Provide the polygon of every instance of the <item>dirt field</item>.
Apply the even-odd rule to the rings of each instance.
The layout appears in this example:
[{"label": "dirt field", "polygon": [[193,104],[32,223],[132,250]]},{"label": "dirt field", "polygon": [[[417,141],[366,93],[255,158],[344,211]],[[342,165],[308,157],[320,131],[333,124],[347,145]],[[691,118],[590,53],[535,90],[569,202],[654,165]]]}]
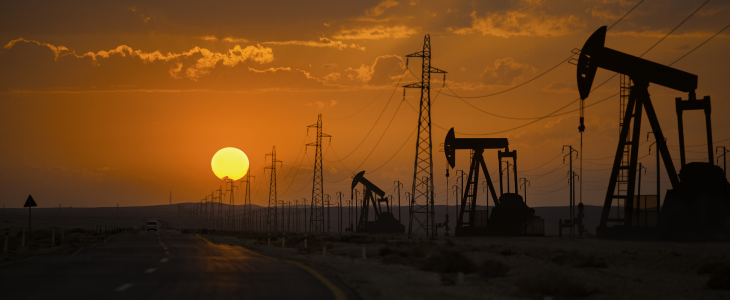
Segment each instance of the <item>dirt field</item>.
[{"label": "dirt field", "polygon": [[[602,299],[730,299],[730,243],[690,244],[651,242],[623,242],[596,240],[573,240],[543,237],[440,238],[436,240],[418,239],[408,240],[401,236],[346,235],[342,236],[308,237],[306,249],[302,234],[287,234],[286,248],[282,248],[281,232],[272,236],[271,246],[267,246],[267,235],[259,232],[208,232],[204,235],[213,242],[242,246],[269,256],[300,261],[343,281],[365,299],[443,299],[449,297],[464,299],[552,299],[575,298]],[[363,246],[366,250],[366,259],[361,258]],[[459,272],[464,273],[463,280],[459,279]],[[323,255],[323,247],[327,247],[327,254]]]}]

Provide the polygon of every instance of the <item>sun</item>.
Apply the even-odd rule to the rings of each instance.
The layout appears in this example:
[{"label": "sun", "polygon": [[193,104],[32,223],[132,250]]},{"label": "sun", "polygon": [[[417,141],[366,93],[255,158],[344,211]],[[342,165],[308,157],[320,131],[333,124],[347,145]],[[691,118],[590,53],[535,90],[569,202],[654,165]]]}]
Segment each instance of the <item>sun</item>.
[{"label": "sun", "polygon": [[216,152],[212,159],[211,164],[212,169],[215,175],[221,179],[228,179],[237,180],[243,177],[247,172],[249,168],[249,161],[245,153],[237,148],[227,147]]}]

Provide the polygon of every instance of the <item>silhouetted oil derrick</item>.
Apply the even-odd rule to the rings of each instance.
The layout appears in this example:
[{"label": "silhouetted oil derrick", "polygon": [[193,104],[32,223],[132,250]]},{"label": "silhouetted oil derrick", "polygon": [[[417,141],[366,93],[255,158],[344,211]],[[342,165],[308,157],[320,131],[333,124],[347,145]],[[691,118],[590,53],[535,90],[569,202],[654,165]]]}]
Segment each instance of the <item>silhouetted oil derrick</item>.
[{"label": "silhouetted oil derrick", "polygon": [[266,217],[267,226],[266,230],[271,231],[276,231],[278,227],[277,226],[277,197],[276,174],[276,163],[281,163],[282,161],[276,159],[276,151],[274,146],[271,153],[265,155],[265,158],[271,155],[271,165],[264,169],[270,169],[270,184],[269,197],[267,211],[267,219]]},{"label": "silhouetted oil derrick", "polygon": [[405,85],[404,88],[417,88],[421,89],[420,110],[418,120],[418,133],[416,143],[416,154],[415,158],[410,215],[408,234],[409,239],[423,229],[427,237],[436,238],[436,227],[434,209],[434,193],[432,157],[431,118],[431,104],[430,93],[431,73],[448,73],[444,71],[431,66],[431,52],[430,37],[427,33],[424,38],[423,50],[406,56],[407,58],[414,57],[422,57],[422,75],[421,82]]},{"label": "silhouetted oil derrick", "polygon": [[[351,191],[359,184],[363,184],[363,197],[360,215],[357,225],[356,232],[361,233],[367,232],[372,233],[380,232],[401,233],[405,233],[405,226],[395,219],[391,209],[391,202],[392,198],[385,197],[385,192],[364,177],[365,171],[360,171],[353,179],[351,186]],[[369,221],[370,203],[374,212],[374,221]],[[385,209],[380,205],[385,201]]]},{"label": "silhouetted oil derrick", "polygon": [[[444,143],[444,150],[448,164],[452,169],[455,165],[455,150],[463,149],[471,152],[470,168],[460,205],[455,228],[455,236],[487,235],[544,235],[544,220],[534,215],[534,210],[529,208],[524,202],[522,197],[517,194],[517,182],[515,179],[515,193],[505,193],[502,189],[498,198],[483,156],[484,150],[489,149],[504,149],[504,152],[500,151],[498,157],[500,161],[504,157],[510,157],[514,159],[513,168],[516,164],[516,150],[510,151],[507,138],[456,138],[452,127],[447,134]],[[480,172],[484,174],[486,183],[492,196],[494,207],[490,216],[488,210],[477,210],[478,187]],[[513,173],[517,179],[516,167]]]},{"label": "silhouetted oil derrick", "polygon": [[[697,99],[695,92],[698,81],[697,75],[692,74],[605,47],[606,26],[598,29],[586,42],[581,51],[578,62],[577,79],[581,99],[587,99],[598,67],[627,75],[633,84],[630,88],[617,149],[597,234],[600,238],[640,238],[655,237],[660,233],[671,239],[683,235],[703,239],[715,239],[729,214],[721,207],[730,204],[727,196],[721,192],[728,183],[722,176],[721,169],[714,165],[711,130],[710,105],[710,97],[706,96],[702,99]],[[646,226],[638,218],[639,207],[634,194],[636,184],[638,142],[640,135],[641,120],[644,108],[656,141],[657,148],[661,155],[672,187],[667,193],[661,213],[662,223]],[[689,99],[685,101],[680,98],[674,99],[678,118],[681,163],[682,169],[678,176],[674,166],[664,137],[648,92],[650,82],[690,94]],[[709,163],[692,163],[685,165],[684,139],[682,114],[684,110],[704,110],[706,119],[707,141]],[[609,218],[612,202],[616,199],[624,199],[623,217]],[[622,170],[628,170],[628,183],[625,195],[616,190]],[[628,153],[629,166],[623,166],[622,161]],[[617,223],[612,227],[607,227],[608,222]],[[661,210],[657,206],[657,219]],[[630,137],[629,130],[633,131]],[[626,150],[628,144],[630,149]]]},{"label": "silhouetted oil derrick", "polygon": [[330,138],[332,136],[322,133],[322,117],[320,113],[316,124],[309,125],[307,131],[310,128],[316,128],[316,139],[314,143],[307,144],[307,146],[315,146],[315,158],[313,174],[313,185],[312,189],[311,210],[309,232],[314,233],[325,234],[325,229],[324,202],[322,166],[322,137]]}]

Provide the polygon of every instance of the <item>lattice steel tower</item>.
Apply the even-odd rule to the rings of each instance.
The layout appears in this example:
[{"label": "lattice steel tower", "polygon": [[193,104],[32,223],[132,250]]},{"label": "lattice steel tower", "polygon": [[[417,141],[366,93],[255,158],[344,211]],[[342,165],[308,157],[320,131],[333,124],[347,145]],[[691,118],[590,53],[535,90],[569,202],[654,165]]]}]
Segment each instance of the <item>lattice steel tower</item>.
[{"label": "lattice steel tower", "polygon": [[[422,79],[420,83],[414,83],[404,86],[404,88],[421,88],[420,109],[418,121],[418,133],[416,145],[416,154],[414,166],[414,171],[412,191],[412,201],[409,224],[408,237],[410,238],[421,230],[425,232],[428,237],[435,238],[436,234],[436,229],[434,209],[434,200],[432,154],[431,123],[431,112],[430,89],[431,73],[448,73],[445,71],[431,67],[431,52],[430,37],[427,33],[424,38],[423,50],[406,56],[407,58],[414,57],[418,57],[422,58]],[[417,223],[415,229],[413,222]]]},{"label": "lattice steel tower", "polygon": [[307,144],[307,146],[315,146],[315,156],[313,180],[313,187],[312,191],[310,223],[309,232],[323,234],[325,233],[324,214],[323,188],[322,161],[322,138],[331,138],[330,135],[322,133],[322,116],[320,113],[316,124],[309,125],[307,131],[310,128],[316,128],[317,133],[315,142],[313,143]]},{"label": "lattice steel tower", "polygon": [[283,161],[276,160],[276,151],[274,146],[271,153],[265,155],[265,160],[267,156],[271,156],[271,166],[264,168],[271,170],[269,198],[268,206],[267,211],[267,231],[275,231],[277,228],[277,201],[276,178],[276,163],[280,163]]},{"label": "lattice steel tower", "polygon": [[252,230],[252,222],[251,218],[253,217],[251,213],[250,193],[251,175],[251,170],[249,170],[246,176],[246,180],[241,180],[242,185],[245,181],[246,185],[244,195],[244,205],[243,209],[241,229],[244,230]]}]

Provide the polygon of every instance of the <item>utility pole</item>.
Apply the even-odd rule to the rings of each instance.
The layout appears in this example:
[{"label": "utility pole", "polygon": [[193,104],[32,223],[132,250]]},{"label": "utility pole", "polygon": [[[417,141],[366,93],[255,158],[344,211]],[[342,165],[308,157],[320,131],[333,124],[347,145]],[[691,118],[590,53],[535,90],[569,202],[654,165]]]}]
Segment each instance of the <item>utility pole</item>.
[{"label": "utility pole", "polygon": [[170,191],[169,205],[172,205],[171,200],[172,191]]},{"label": "utility pole", "polygon": [[[355,189],[351,190],[352,193],[354,190],[354,198],[353,203],[354,201],[355,212],[354,216],[353,216],[355,220],[358,220],[358,200],[359,190]],[[353,232],[355,232],[355,226],[353,226]],[[353,195],[351,193],[351,200]]]},{"label": "utility pole", "polygon": [[278,200],[279,204],[282,208],[281,213],[281,231],[284,232],[286,231],[286,223],[285,210],[286,202],[283,200]]},{"label": "utility pole", "polygon": [[219,187],[218,206],[218,217],[216,218],[217,224],[216,228],[220,230],[220,229],[224,229],[224,220],[225,218],[223,212],[223,199],[224,195],[222,186]]},{"label": "utility pole", "polygon": [[310,125],[307,127],[307,131],[311,128],[316,128],[316,142],[307,144],[307,146],[315,146],[315,159],[313,173],[313,180],[311,206],[310,227],[310,232],[313,233],[325,234],[324,221],[323,183],[322,166],[322,138],[330,138],[331,143],[331,136],[322,132],[323,126],[321,114],[318,114],[317,124]]},{"label": "utility pole", "polygon": [[298,232],[299,230],[299,211],[300,211],[298,199],[295,199],[295,226],[294,231]]},{"label": "utility pole", "polygon": [[511,192],[510,191],[510,176],[509,169],[511,165],[509,161],[503,161],[507,164],[506,168],[507,184],[507,193]]},{"label": "utility pole", "polygon": [[330,206],[331,205],[330,200],[331,198],[329,194],[325,194],[324,197],[324,204],[326,207],[326,226],[325,233],[329,233],[331,217],[331,213]]},{"label": "utility pole", "polygon": [[573,238],[574,234],[575,202],[574,177],[574,175],[578,176],[573,171],[573,153],[578,154],[578,151],[573,148],[572,145],[564,145],[562,149],[563,154],[566,147],[569,148],[569,153],[563,157],[563,164],[566,157],[569,157],[569,164],[570,168],[569,172],[570,182],[569,180],[570,188],[570,200],[569,209],[570,213],[571,239]]},{"label": "utility pole", "polygon": [[271,153],[265,155],[265,160],[267,156],[271,156],[271,165],[264,169],[270,169],[270,185],[269,198],[267,212],[267,226],[266,231],[275,231],[277,228],[277,201],[276,178],[276,163],[282,163],[282,161],[276,159],[276,151],[274,146]]},{"label": "utility pole", "polygon": [[[464,175],[465,175],[463,170],[456,170],[457,176],[460,176],[456,179],[461,182],[461,186],[458,192],[457,193],[459,197],[460,198],[455,200],[459,201],[455,203],[455,218],[459,219],[458,218],[458,211],[459,203],[461,203],[463,197],[464,185]],[[460,171],[461,175],[458,175]]]},{"label": "utility pole", "polygon": [[530,185],[530,181],[525,178],[520,178],[522,182],[520,185],[520,187],[524,187],[524,202],[526,206],[527,204],[527,187],[531,186]]},{"label": "utility pole", "polygon": [[[660,174],[660,152],[657,144],[656,157],[656,192],[657,196],[656,201],[656,213],[657,211],[656,223],[658,227],[660,217],[660,213],[661,209],[660,202],[661,195],[660,182],[661,177]],[[657,140],[649,146],[649,154],[651,154],[651,147],[657,143]],[[653,132],[647,132],[647,142],[651,133],[653,135]]]},{"label": "utility pole", "polygon": [[228,213],[226,217],[227,220],[225,228],[231,230],[235,230],[235,222],[234,205],[235,201],[234,200],[234,181],[231,179],[229,179],[231,188],[230,191],[229,206]]},{"label": "utility pole", "polygon": [[[640,213],[641,205],[641,201],[640,203],[641,197],[641,178],[642,172],[641,174],[642,169],[644,170],[644,174],[646,174],[646,168],[644,167],[643,166],[641,162],[639,162],[637,171],[639,172],[637,195],[638,196],[637,203],[637,209]],[[644,210],[645,226],[648,226],[648,222],[646,219],[646,197],[644,197]],[[636,222],[638,226],[638,224],[640,222]]]},{"label": "utility pole", "polygon": [[302,198],[302,202],[304,207],[304,232],[308,232],[307,227],[307,202],[305,198]]},{"label": "utility pole", "polygon": [[408,64],[408,58],[415,57],[422,57],[422,73],[421,82],[405,85],[404,88],[417,88],[421,89],[420,110],[418,120],[418,132],[416,144],[416,156],[415,156],[411,206],[408,234],[409,239],[421,230],[425,231],[427,237],[436,238],[435,214],[434,209],[432,141],[431,134],[431,102],[430,95],[431,73],[444,73],[444,84],[446,71],[431,67],[431,52],[430,35],[425,35],[424,39],[423,50],[412,54],[407,55],[406,68]]},{"label": "utility pole", "polygon": [[336,194],[338,198],[339,206],[339,210],[338,227],[338,231],[341,235],[342,231],[342,219],[343,221],[342,214],[342,198],[344,194],[343,193],[338,191]]},{"label": "utility pole", "polygon": [[242,218],[243,220],[243,226],[242,230],[252,230],[251,211],[250,191],[251,179],[252,177],[250,169],[246,176],[246,180],[241,180],[241,183],[246,183],[246,186],[244,194],[244,205],[243,210],[244,210]]},{"label": "utility pole", "polygon": [[726,154],[730,152],[730,150],[727,150],[725,146],[717,146],[716,149],[716,151],[721,148],[723,149],[722,154],[717,157],[717,161],[719,165],[719,158],[722,157],[723,157],[723,166],[724,174],[727,180],[726,158]]},{"label": "utility pole", "polygon": [[569,199],[570,207],[570,230],[571,239],[575,238],[574,237],[575,221],[575,200],[576,196],[575,189],[575,178],[580,179],[578,174],[572,171],[568,171],[569,182],[570,200]]},{"label": "utility pole", "polygon": [[[398,217],[399,215],[398,221],[401,222],[401,187],[404,185],[398,180],[393,182],[395,182],[398,193]],[[447,211],[448,209],[448,201],[447,203]],[[448,173],[448,168],[447,171]]]},{"label": "utility pole", "polygon": [[[448,220],[449,200],[449,175],[450,177],[449,170],[450,169],[447,161],[446,163],[446,175],[445,173],[446,179],[446,210],[445,219]],[[448,236],[448,231],[447,229],[445,235]],[[399,199],[400,197],[400,192],[399,194]]]}]

